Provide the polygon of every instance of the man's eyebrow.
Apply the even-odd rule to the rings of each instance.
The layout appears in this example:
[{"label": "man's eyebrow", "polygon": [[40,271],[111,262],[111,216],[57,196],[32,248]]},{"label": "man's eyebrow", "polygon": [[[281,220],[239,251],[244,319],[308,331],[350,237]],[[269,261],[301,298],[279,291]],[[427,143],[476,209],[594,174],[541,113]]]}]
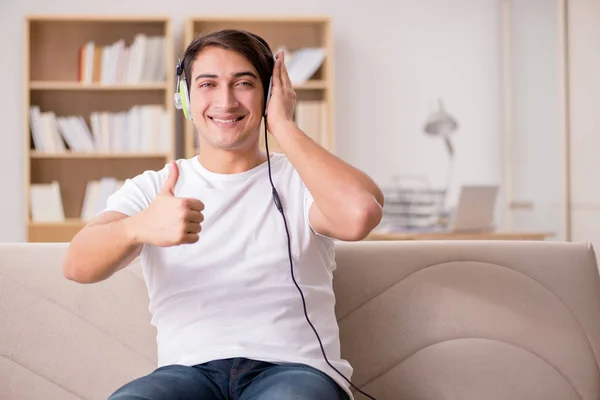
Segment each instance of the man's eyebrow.
[{"label": "man's eyebrow", "polygon": [[[251,71],[240,71],[242,72],[237,72],[233,74],[233,77],[238,78],[238,77],[249,76],[253,78],[258,80],[258,76],[254,73]],[[199,74],[193,79],[196,80],[204,78],[210,78],[214,79],[218,78],[218,74]]]},{"label": "man's eyebrow", "polygon": [[215,74],[200,74],[196,76],[194,80],[196,80],[204,78],[215,78],[219,77]]},{"label": "man's eyebrow", "polygon": [[243,72],[238,72],[234,74],[234,77],[239,77],[248,76],[253,77],[253,78],[258,80],[258,79],[257,75],[250,71],[241,71]]}]

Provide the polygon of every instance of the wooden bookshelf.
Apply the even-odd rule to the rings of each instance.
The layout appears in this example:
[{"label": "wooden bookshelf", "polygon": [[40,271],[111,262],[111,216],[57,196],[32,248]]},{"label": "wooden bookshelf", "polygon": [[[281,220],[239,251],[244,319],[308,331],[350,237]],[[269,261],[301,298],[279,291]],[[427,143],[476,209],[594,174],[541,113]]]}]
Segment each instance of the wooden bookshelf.
[{"label": "wooden bookshelf", "polygon": [[[172,29],[169,17],[46,15],[32,15],[25,18],[24,85],[24,115],[25,187],[27,242],[68,242],[86,223],[81,217],[87,182],[105,177],[112,177],[121,181],[135,176],[149,169],[160,169],[175,156],[175,129],[173,103],[174,54]],[[63,135],[64,151],[50,150],[37,146],[33,138],[30,109],[36,105],[41,113],[54,113],[56,119],[73,116],[82,117],[93,136],[95,146],[90,152],[72,148]],[[59,182],[64,220],[42,222],[32,218],[30,197],[32,185],[54,182]],[[133,125],[127,115],[135,106],[154,106],[154,111],[160,112],[161,125],[159,145],[140,147],[129,137]],[[118,42],[123,46],[112,54],[111,62],[93,64],[93,71],[114,69],[112,77],[95,76],[89,80],[83,79],[90,74],[82,70],[82,50],[90,42],[94,43],[95,55],[105,55],[101,51]],[[139,37],[147,38],[141,53],[138,74],[124,72],[133,58],[131,50]],[[101,126],[97,123],[93,129],[92,113],[106,113]],[[125,115],[118,130],[112,116],[118,114]],[[138,140],[146,141],[144,126],[136,130]],[[98,132],[112,138],[100,146]],[[149,46],[150,38],[164,38],[153,42],[157,47]],[[151,64],[146,58],[159,52]],[[142,113],[138,118],[140,122],[146,114]],[[153,72],[144,71],[148,68],[154,68]]]},{"label": "wooden bookshelf", "polygon": [[[244,29],[257,34],[266,40],[274,52],[282,46],[291,52],[307,47],[321,47],[325,49],[325,61],[312,77],[307,82],[294,86],[298,103],[312,100],[323,101],[322,108],[325,120],[321,132],[305,132],[329,151],[334,151],[334,107],[333,46],[331,22],[329,17],[309,16],[261,16],[257,17],[235,16],[200,16],[188,18],[184,36],[184,46],[180,53],[182,55],[189,43],[197,36],[204,33],[225,28]],[[192,157],[198,153],[198,141],[196,129],[191,121],[184,120],[182,115],[184,122],[184,152],[186,157]],[[273,137],[269,135],[269,151],[281,151]],[[264,149],[263,133],[261,129],[261,145]]]}]

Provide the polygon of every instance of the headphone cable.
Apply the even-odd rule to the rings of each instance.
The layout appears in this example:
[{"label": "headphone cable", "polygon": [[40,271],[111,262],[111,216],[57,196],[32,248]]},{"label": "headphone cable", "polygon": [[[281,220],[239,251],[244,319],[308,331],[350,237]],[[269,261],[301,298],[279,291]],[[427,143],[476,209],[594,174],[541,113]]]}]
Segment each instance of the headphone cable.
[{"label": "headphone cable", "polygon": [[331,364],[326,355],[322,341],[316,329],[310,320],[307,311],[306,301],[303,293],[295,278],[291,250],[291,241],[286,217],[285,216],[280,198],[272,180],[270,157],[268,147],[268,139],[266,119],[265,120],[264,128],[265,138],[265,146],[267,158],[269,180],[272,188],[273,200],[283,219],[287,236],[288,253],[292,280],[300,294],[303,306],[305,318],[315,334],[319,343],[324,359],[329,366],[335,371],[355,389],[368,398],[372,400],[376,400],[375,398],[358,388],[345,376],[336,368]]}]

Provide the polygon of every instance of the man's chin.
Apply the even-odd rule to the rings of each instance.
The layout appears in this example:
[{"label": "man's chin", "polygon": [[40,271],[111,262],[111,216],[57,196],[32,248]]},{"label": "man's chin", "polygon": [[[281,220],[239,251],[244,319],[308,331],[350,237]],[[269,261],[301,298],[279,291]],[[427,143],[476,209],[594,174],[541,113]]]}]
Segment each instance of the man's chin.
[{"label": "man's chin", "polygon": [[208,141],[212,147],[222,150],[236,150],[248,147],[251,142],[249,135],[241,133],[236,135],[226,134],[227,135],[220,134],[210,137]]}]

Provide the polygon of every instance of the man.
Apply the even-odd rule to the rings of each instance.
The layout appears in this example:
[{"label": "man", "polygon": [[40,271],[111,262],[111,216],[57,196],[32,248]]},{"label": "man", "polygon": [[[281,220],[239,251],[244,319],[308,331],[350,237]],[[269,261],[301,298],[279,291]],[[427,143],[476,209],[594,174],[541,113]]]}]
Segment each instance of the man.
[{"label": "man", "polygon": [[[341,357],[331,278],[335,265],[333,240],[361,240],[380,222],[383,198],[380,190],[368,176],[324,150],[294,125],[295,94],[280,53],[275,60],[265,41],[246,31],[224,30],[198,37],[189,45],[182,62],[189,94],[190,115],[199,134],[200,151],[196,157],[171,162],[160,171],[147,171],[127,181],[109,200],[106,209],[73,238],[64,261],[65,277],[84,284],[105,280],[140,255],[150,298],[151,323],[157,327],[158,369],[117,389],[109,399],[296,400],[331,400],[352,398],[348,384],[353,368]],[[266,154],[259,147],[260,124],[266,107],[266,124],[285,154]],[[285,223],[273,200],[269,172],[285,214]],[[331,366],[327,363],[316,336],[306,318],[314,325]],[[271,73],[272,85],[270,101],[265,104]],[[307,311],[305,315],[301,296],[294,284],[301,288]]]}]

